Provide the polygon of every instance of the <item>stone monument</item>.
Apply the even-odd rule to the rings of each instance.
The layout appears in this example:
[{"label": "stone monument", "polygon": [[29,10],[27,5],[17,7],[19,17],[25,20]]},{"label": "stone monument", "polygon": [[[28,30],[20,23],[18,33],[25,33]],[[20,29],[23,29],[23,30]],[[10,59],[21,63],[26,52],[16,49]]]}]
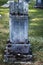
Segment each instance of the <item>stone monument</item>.
[{"label": "stone monument", "polygon": [[36,0],[36,4],[35,7],[38,8],[43,8],[43,0]]},{"label": "stone monument", "polygon": [[10,1],[9,6],[10,10],[9,17],[10,17],[9,22],[9,41],[8,39],[7,44],[4,54],[4,62],[9,62],[22,61],[28,61],[32,60],[32,56],[31,45],[28,39],[28,0],[13,0],[15,1]]}]

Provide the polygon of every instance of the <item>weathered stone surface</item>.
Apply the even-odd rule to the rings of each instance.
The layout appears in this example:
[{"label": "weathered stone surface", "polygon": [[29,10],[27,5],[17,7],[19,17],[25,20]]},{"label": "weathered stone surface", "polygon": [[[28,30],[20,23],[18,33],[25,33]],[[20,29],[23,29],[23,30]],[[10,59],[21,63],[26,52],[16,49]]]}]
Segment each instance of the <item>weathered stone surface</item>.
[{"label": "weathered stone surface", "polygon": [[19,4],[18,2],[11,1],[10,4],[10,13],[14,13],[15,11],[16,15],[19,11],[19,13],[28,14],[28,3],[25,3],[27,2],[20,0],[22,1],[19,0]]},{"label": "weathered stone surface", "polygon": [[28,16],[18,16],[12,15],[11,14],[9,23],[10,25],[10,41],[12,42],[17,41],[24,42],[27,38],[28,40]]}]

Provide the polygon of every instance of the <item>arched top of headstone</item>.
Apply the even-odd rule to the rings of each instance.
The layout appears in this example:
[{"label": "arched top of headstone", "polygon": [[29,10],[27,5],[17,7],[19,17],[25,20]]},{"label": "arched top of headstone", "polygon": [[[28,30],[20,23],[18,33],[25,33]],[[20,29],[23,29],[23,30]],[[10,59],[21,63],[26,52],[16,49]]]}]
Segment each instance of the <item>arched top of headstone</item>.
[{"label": "arched top of headstone", "polygon": [[10,1],[9,5],[10,9],[10,13],[16,13],[17,15],[18,12],[24,14],[28,14],[28,3],[24,0],[16,0],[18,1],[13,0],[15,1]]}]

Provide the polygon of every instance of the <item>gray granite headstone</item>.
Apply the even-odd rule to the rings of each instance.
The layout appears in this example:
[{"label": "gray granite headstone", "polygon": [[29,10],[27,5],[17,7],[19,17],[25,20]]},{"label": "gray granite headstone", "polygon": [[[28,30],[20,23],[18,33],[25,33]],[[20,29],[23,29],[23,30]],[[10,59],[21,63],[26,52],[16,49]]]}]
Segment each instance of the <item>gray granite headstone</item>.
[{"label": "gray granite headstone", "polygon": [[9,40],[6,48],[4,58],[6,59],[3,61],[9,61],[7,62],[11,61],[9,62],[18,61],[18,59],[22,61],[31,60],[32,56],[31,47],[31,45],[28,40],[28,21],[29,23],[28,18],[28,3],[24,0],[19,0],[19,2],[11,1],[9,4],[10,11],[9,16],[9,36],[10,42]]}]

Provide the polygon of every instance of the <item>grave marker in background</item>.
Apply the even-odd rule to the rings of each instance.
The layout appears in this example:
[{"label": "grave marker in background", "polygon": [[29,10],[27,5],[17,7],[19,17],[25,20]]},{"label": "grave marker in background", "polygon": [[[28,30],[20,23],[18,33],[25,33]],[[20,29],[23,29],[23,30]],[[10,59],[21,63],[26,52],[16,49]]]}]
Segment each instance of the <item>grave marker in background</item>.
[{"label": "grave marker in background", "polygon": [[36,0],[36,4],[35,7],[38,8],[43,8],[43,0]]}]

